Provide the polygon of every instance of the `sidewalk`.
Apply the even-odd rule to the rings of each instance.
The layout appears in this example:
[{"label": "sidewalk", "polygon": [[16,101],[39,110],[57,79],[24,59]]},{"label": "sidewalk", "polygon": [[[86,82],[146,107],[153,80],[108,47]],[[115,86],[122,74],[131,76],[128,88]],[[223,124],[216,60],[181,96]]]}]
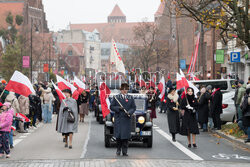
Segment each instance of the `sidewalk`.
[{"label": "sidewalk", "polygon": [[135,167],[139,166],[154,167],[215,167],[213,166],[220,167],[233,167],[237,166],[244,167],[249,167],[249,163],[226,162],[210,161],[203,161],[181,160],[176,160],[154,159],[126,159],[122,157],[120,157],[116,159],[97,159],[75,160],[43,160],[21,161],[0,161],[0,167],[17,167],[21,166],[24,167],[28,166],[37,167],[57,167],[61,166],[68,167],[110,167],[108,166],[117,167]]},{"label": "sidewalk", "polygon": [[245,143],[243,139],[240,139],[233,136],[229,135],[225,133],[220,130],[215,130],[211,131],[211,132],[216,134],[230,141],[231,142],[236,144],[244,148],[246,148],[250,150],[250,143]]}]

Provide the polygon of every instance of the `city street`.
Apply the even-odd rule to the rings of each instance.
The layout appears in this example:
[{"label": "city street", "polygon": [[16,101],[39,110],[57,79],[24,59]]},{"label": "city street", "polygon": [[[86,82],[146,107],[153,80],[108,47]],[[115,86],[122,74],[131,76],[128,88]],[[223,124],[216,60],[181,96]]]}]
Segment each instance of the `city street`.
[{"label": "city street", "polygon": [[[56,116],[53,117],[53,124],[42,124],[38,129],[32,130],[27,134],[19,134],[14,138],[15,148],[11,150],[11,159],[1,160],[13,163],[13,165],[17,162],[35,163],[38,160],[45,160],[41,162],[57,163],[55,160],[68,160],[73,163],[83,160],[100,159],[98,160],[108,161],[104,164],[108,164],[113,161],[123,159],[126,157],[118,157],[115,155],[116,149],[115,147],[107,148],[104,147],[104,130],[103,126],[96,122],[92,112],[86,119],[84,123],[79,123],[79,133],[73,135],[73,149],[64,148],[61,135],[56,132],[55,129]],[[130,155],[125,159],[134,159],[136,160],[141,159],[145,164],[144,159],[148,161],[149,159],[168,160],[175,162],[175,160],[180,160],[179,163],[186,161],[189,163],[196,162],[191,160],[205,161],[203,163],[214,161],[213,163],[225,162],[231,164],[244,163],[240,165],[250,163],[250,151],[243,148],[240,148],[226,140],[213,135],[209,133],[202,132],[197,138],[198,149],[188,149],[186,137],[177,135],[177,142],[173,143],[168,132],[167,118],[167,114],[157,114],[158,118],[154,120],[154,131],[153,148],[146,148],[140,143],[136,143],[130,144],[128,154]]]}]

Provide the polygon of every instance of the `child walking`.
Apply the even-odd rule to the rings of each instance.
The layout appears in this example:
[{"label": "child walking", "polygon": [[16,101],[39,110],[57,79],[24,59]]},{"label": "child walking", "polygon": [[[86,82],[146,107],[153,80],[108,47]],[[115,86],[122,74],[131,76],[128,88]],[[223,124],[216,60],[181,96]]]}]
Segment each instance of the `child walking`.
[{"label": "child walking", "polygon": [[6,154],[6,158],[10,158],[9,138],[9,134],[11,130],[11,128],[13,117],[14,111],[11,107],[11,104],[9,102],[5,102],[1,108],[2,109],[2,113],[0,115],[0,158],[2,158],[4,157],[4,153]]}]

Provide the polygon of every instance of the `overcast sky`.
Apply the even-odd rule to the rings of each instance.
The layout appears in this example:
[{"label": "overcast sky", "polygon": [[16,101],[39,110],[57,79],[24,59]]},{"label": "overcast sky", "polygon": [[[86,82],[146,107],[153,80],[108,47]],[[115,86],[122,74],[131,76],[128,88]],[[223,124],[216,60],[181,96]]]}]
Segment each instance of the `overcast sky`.
[{"label": "overcast sky", "polygon": [[69,23],[102,23],[107,22],[107,17],[111,12],[115,5],[115,3],[119,5],[122,11],[126,16],[128,22],[135,22],[142,21],[142,19],[147,18],[148,21],[154,21],[154,14],[157,10],[160,4],[160,0],[43,0],[44,8],[46,13],[46,17],[48,22],[49,29],[56,31],[60,29],[65,29]]}]

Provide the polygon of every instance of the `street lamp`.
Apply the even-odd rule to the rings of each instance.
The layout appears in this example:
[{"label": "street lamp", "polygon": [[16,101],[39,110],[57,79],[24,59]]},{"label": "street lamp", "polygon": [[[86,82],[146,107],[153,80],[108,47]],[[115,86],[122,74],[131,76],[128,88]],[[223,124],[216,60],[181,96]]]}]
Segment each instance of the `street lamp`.
[{"label": "street lamp", "polygon": [[[30,58],[30,67],[31,65],[30,70],[30,74],[31,84],[33,82],[32,77],[32,62],[33,64],[32,57],[32,46],[33,48],[32,43],[32,39],[33,41],[32,37],[33,23],[33,19],[31,19],[31,31],[30,29],[31,36],[31,40],[30,51],[31,49]],[[35,26],[35,30],[37,34],[39,31],[37,26]]]}]

